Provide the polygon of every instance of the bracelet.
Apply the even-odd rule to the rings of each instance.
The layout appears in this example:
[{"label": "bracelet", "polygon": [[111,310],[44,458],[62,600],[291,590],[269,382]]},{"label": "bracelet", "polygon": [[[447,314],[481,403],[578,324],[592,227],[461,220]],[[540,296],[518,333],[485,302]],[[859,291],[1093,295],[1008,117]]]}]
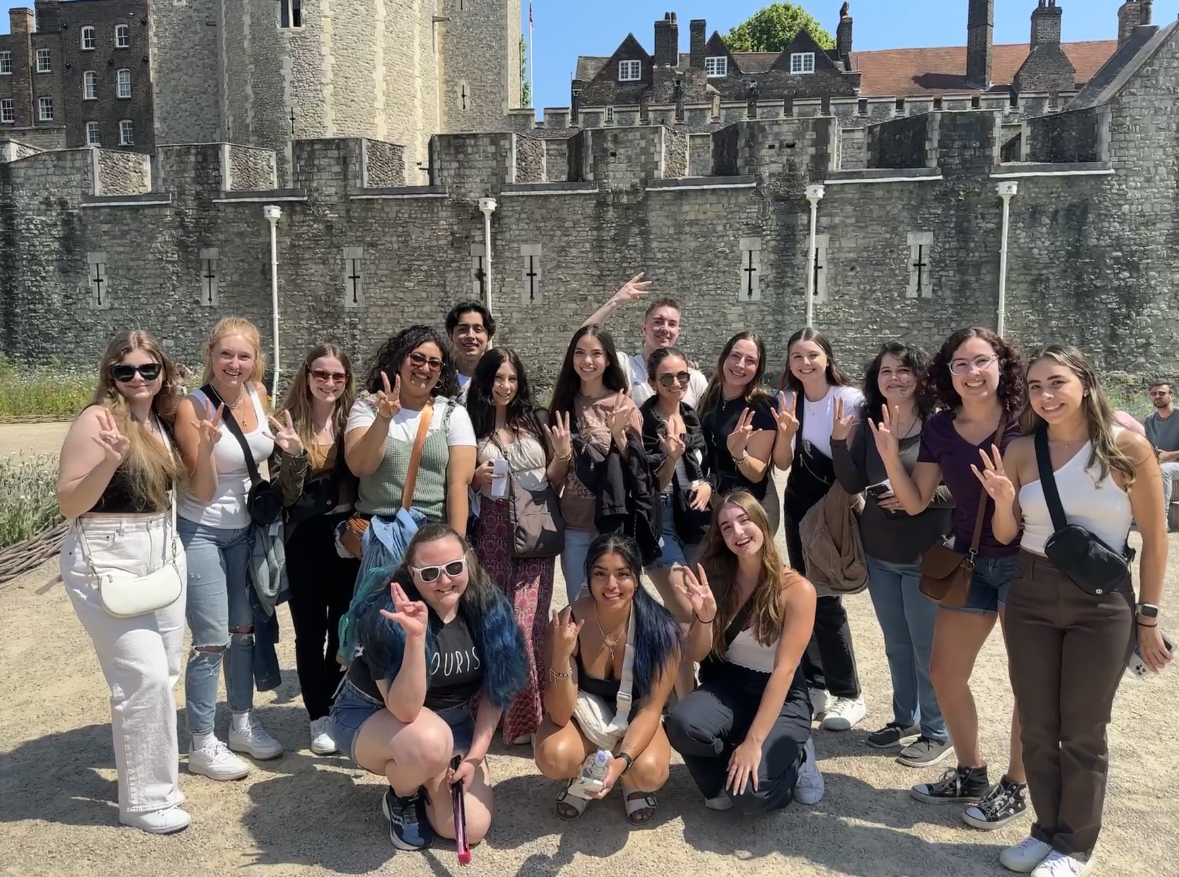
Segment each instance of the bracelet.
[{"label": "bracelet", "polygon": [[571,679],[572,673],[572,668],[563,673],[558,673],[553,668],[549,668],[549,674],[550,682],[554,682],[561,679]]},{"label": "bracelet", "polygon": [[738,467],[746,464],[749,460],[749,456],[747,452],[739,459],[733,458],[734,465]]},{"label": "bracelet", "polygon": [[1136,624],[1137,626],[1150,629],[1159,627],[1157,622],[1150,624],[1146,624],[1136,619]]},{"label": "bracelet", "polygon": [[571,451],[569,454],[555,457],[553,462],[566,462],[572,459],[573,455]]},{"label": "bracelet", "polygon": [[707,625],[712,624],[715,620],[715,613],[713,618],[706,621],[700,618],[698,614],[693,613],[696,621],[703,625]]}]

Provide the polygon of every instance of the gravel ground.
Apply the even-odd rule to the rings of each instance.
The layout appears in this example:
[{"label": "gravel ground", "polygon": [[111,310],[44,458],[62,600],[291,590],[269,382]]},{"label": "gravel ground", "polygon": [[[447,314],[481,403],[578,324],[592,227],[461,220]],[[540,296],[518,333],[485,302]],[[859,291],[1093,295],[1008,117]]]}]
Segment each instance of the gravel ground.
[{"label": "gravel ground", "polygon": [[[411,877],[457,872],[454,850],[443,845],[423,854],[393,853],[379,809],[381,783],[337,758],[312,756],[295,673],[290,615],[281,609],[283,686],[257,698],[257,714],[290,751],[277,760],[257,764],[246,780],[223,785],[180,771],[194,825],[180,835],[162,839],[118,826],[107,690],[93,652],[57,577],[56,563],[48,565],[0,589],[0,742],[0,873],[11,875],[169,875],[173,877],[226,874],[248,866],[257,875],[347,875],[387,871]],[[880,634],[866,593],[847,600],[870,717],[851,733],[816,732],[827,797],[815,808],[794,805],[771,817],[752,819],[706,811],[683,764],[676,757],[653,826],[632,830],[625,821],[620,796],[592,805],[578,823],[565,824],[554,813],[556,786],[538,775],[526,749],[496,746],[490,759],[498,807],[489,837],[465,872],[525,877],[556,874],[753,875],[888,877],[978,877],[1005,873],[996,860],[1002,847],[1026,837],[1027,820],[988,835],[965,827],[956,807],[931,807],[909,799],[908,786],[935,777],[939,770],[913,771],[864,747],[866,733],[888,720],[891,693]],[[1097,874],[1122,877],[1176,874],[1176,865],[1165,865],[1179,822],[1179,753],[1167,728],[1179,714],[1179,674],[1173,669],[1162,677],[1121,687],[1110,732],[1112,772]],[[1011,700],[1002,641],[995,633],[979,658],[974,681],[985,745],[997,774],[1004,768]],[[0,453],[37,445],[56,448],[63,432],[45,427],[35,434],[23,427],[0,427]],[[1179,606],[1179,579],[1170,573],[1166,603]],[[226,736],[229,717],[222,701],[217,732]],[[183,680],[177,690],[180,729],[184,729]]]}]

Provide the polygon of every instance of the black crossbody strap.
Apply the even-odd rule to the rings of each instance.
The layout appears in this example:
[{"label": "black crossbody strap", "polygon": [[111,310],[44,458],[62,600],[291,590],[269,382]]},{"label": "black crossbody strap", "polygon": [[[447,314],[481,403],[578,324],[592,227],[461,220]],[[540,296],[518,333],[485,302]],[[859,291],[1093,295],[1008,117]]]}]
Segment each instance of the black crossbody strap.
[{"label": "black crossbody strap", "polygon": [[1067,527],[1067,519],[1064,512],[1055,480],[1051,462],[1046,428],[1042,428],[1036,431],[1034,439],[1037,462],[1042,490],[1050,513],[1055,531],[1059,531]]},{"label": "black crossbody strap", "polygon": [[[215,407],[224,406],[222,420],[241,446],[245,458],[252,485],[258,485],[262,480],[257,466],[252,456],[252,452],[241,428],[234,417],[230,408],[223,401],[210,384],[207,384],[200,389],[210,400]],[[243,387],[242,393],[249,395],[247,389]]]},{"label": "black crossbody strap", "polygon": [[751,594],[736,614],[726,629],[725,636],[725,646],[726,650],[730,647],[745,626],[752,611],[755,596]]}]

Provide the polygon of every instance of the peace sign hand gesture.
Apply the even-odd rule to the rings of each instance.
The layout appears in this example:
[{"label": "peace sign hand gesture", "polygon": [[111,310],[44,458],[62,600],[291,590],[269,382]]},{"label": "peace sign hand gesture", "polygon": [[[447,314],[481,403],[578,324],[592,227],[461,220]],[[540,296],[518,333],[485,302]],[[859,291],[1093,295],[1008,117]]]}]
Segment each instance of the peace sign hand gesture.
[{"label": "peace sign hand gesture", "polygon": [[627,446],[627,430],[631,417],[630,407],[621,405],[607,415],[606,420],[608,428],[615,443],[623,451]]},{"label": "peace sign hand gesture", "polygon": [[739,417],[734,429],[726,439],[726,445],[731,457],[735,460],[745,455],[747,446],[755,432],[753,426],[754,412],[753,408],[746,408]]},{"label": "peace sign hand gesture", "polygon": [[97,406],[99,433],[92,438],[103,449],[106,461],[117,466],[123,462],[130,447],[130,439],[122,434],[119,430],[112,413],[105,407]]},{"label": "peace sign hand gesture", "polygon": [[778,394],[779,405],[772,413],[775,419],[778,435],[782,438],[787,440],[792,439],[799,429],[799,423],[796,416],[797,393],[788,393],[783,391]]},{"label": "peace sign hand gesture", "polygon": [[677,461],[683,456],[686,447],[685,443],[680,436],[669,433],[660,437],[660,444],[664,451],[670,459]]},{"label": "peace sign hand gesture", "polygon": [[579,635],[585,623],[584,619],[572,621],[572,607],[568,606],[560,612],[552,610],[550,626],[553,632],[553,659],[569,660],[572,656],[577,644]]},{"label": "peace sign hand gesture", "polygon": [[895,407],[891,409],[885,403],[882,407],[882,417],[878,426],[869,419],[869,424],[879,454],[883,460],[895,459],[899,458],[899,442],[896,430],[900,420],[899,409]]},{"label": "peace sign hand gesture", "polygon": [[377,392],[377,416],[391,421],[401,411],[400,394],[400,376],[396,375],[393,385],[391,386],[386,373],[381,372],[383,390]]},{"label": "peace sign hand gesture", "polygon": [[858,420],[854,411],[845,414],[845,405],[842,398],[836,397],[834,405],[834,416],[831,439],[845,442],[849,437]]},{"label": "peace sign hand gesture", "polygon": [[284,422],[280,422],[273,415],[266,418],[273,433],[263,433],[266,437],[271,439],[284,453],[290,456],[297,456],[303,452],[303,446],[300,438],[293,426],[290,411],[283,411]]},{"label": "peace sign hand gesture", "polygon": [[570,422],[570,413],[556,412],[553,417],[553,424],[545,426],[546,435],[555,456],[564,459],[568,458],[572,453]]},{"label": "peace sign hand gesture", "polygon": [[206,455],[211,454],[213,449],[221,437],[220,428],[224,411],[224,402],[214,410],[211,402],[206,399],[204,409],[204,415],[198,423],[199,449]]},{"label": "peace sign hand gesture", "polygon": [[630,303],[640,300],[642,296],[649,292],[652,285],[652,281],[644,281],[645,272],[639,272],[626,283],[612,298],[612,303],[619,305]]},{"label": "peace sign hand gesture", "polygon": [[983,470],[972,464],[971,469],[989,495],[997,505],[1001,502],[1005,502],[1010,506],[1014,502],[1016,495],[1014,485],[1005,471],[1001,454],[998,448],[992,443],[990,456],[986,450],[980,449],[980,453],[983,463]]},{"label": "peace sign hand gesture", "polygon": [[675,588],[688,602],[697,620],[704,625],[710,623],[715,619],[717,612],[717,606],[714,595],[709,585],[703,566],[698,564],[695,575],[689,566],[678,567],[674,569],[682,573],[675,582]]},{"label": "peace sign hand gesture", "polygon": [[398,624],[406,634],[407,639],[419,639],[424,638],[428,624],[428,610],[425,603],[420,601],[410,601],[403,589],[395,580],[390,585],[394,608],[393,612],[383,609],[379,610],[382,616]]}]

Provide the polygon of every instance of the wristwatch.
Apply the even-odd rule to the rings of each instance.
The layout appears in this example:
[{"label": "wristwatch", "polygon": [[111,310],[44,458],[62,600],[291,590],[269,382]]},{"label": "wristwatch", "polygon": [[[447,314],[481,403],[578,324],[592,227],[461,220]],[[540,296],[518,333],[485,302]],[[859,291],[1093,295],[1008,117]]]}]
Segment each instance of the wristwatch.
[{"label": "wristwatch", "polygon": [[626,762],[626,766],[623,770],[621,775],[625,775],[630,770],[633,765],[633,758],[628,754],[624,752],[620,752],[615,757]]},{"label": "wristwatch", "polygon": [[1138,605],[1136,614],[1140,617],[1150,619],[1157,619],[1159,612],[1159,607],[1155,605],[1143,603]]}]

